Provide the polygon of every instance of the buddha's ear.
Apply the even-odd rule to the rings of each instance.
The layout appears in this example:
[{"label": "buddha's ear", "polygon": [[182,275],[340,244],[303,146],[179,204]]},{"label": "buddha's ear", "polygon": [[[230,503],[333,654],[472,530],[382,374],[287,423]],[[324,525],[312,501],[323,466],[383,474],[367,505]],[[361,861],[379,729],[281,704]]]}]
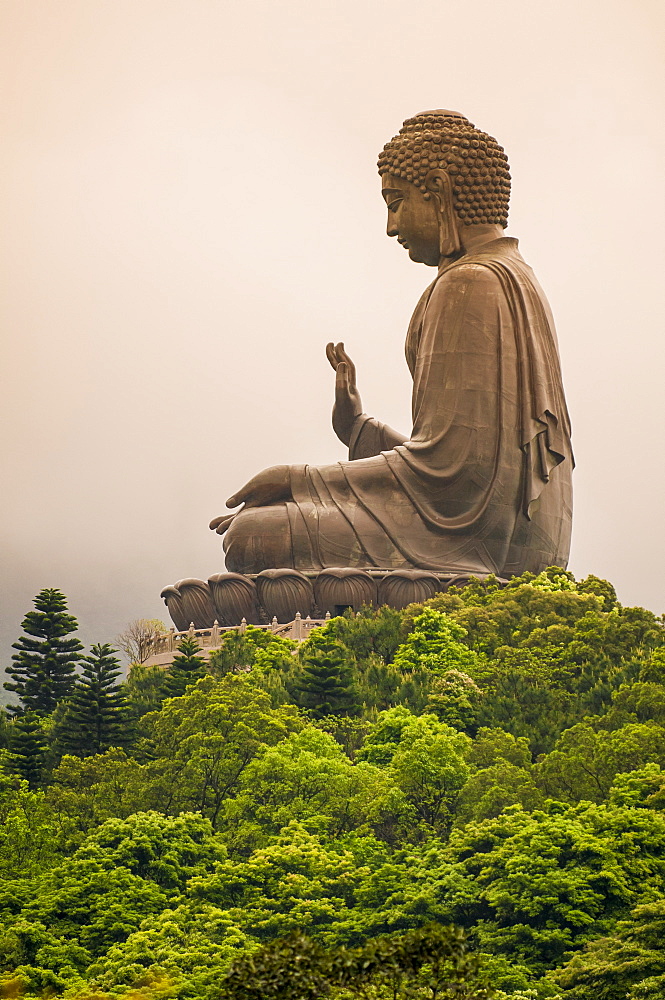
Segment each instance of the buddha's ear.
[{"label": "buddha's ear", "polygon": [[435,200],[439,219],[439,250],[442,257],[449,258],[458,256],[462,252],[462,248],[459,231],[459,223],[455,212],[452,186],[450,178],[445,170],[436,169],[429,172],[424,179],[427,194]]}]

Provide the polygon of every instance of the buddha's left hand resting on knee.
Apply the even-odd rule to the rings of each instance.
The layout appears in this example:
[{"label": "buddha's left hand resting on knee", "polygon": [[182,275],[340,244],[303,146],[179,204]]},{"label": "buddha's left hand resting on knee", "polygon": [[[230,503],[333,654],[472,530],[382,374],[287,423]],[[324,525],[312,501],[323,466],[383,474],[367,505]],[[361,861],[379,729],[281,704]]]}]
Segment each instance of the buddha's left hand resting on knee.
[{"label": "buddha's left hand resting on knee", "polygon": [[[232,508],[244,503],[243,509],[262,506],[268,506],[293,500],[291,487],[290,468],[286,465],[276,465],[266,469],[256,475],[238,491],[226,501],[227,507]],[[221,534],[225,532],[232,521],[240,511],[230,515],[223,515],[214,519],[210,524],[210,528]]]}]

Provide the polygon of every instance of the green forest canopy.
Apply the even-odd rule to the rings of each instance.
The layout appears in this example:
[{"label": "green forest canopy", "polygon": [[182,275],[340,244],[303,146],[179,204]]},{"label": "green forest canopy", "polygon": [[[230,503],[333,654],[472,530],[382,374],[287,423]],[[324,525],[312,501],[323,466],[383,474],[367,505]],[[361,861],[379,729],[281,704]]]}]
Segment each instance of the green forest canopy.
[{"label": "green forest canopy", "polygon": [[592,576],[580,582],[555,567],[536,577],[527,573],[502,588],[491,579],[398,612],[385,608],[331,620],[300,647],[259,629],[229,634],[207,664],[189,641],[169,671],[137,665],[121,685],[113,649],[98,645],[83,659],[63,594],[53,590],[39,594],[9,672],[12,707],[0,720],[0,996],[84,998],[363,997],[487,997],[516,1000],[657,1000],[665,990],[665,623],[646,609],[621,607],[610,584]]}]

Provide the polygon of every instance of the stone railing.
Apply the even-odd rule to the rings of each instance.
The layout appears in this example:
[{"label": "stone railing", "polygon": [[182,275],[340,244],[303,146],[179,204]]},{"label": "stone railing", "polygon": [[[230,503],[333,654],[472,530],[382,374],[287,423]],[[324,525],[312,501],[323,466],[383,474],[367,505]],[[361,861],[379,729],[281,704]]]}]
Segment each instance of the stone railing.
[{"label": "stone railing", "polygon": [[[216,620],[211,627],[195,629],[192,622],[189,629],[184,631],[177,631],[172,627],[168,633],[158,636],[153,643],[152,652],[145,665],[168,665],[177,651],[177,647],[184,638],[195,638],[204,655],[220,646],[223,636],[229,632],[244,633],[249,626],[244,618],[239,626],[220,626]],[[329,613],[322,619],[303,618],[298,612],[293,621],[279,624],[275,616],[270,624],[251,625],[252,628],[260,629],[281,637],[301,642],[307,639],[312,629],[324,625],[331,617]]]}]

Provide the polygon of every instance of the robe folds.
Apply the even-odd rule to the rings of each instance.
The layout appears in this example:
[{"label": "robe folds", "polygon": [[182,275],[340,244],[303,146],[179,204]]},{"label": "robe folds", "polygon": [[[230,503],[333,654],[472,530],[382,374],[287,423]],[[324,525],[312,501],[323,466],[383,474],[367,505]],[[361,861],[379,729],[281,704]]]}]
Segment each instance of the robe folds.
[{"label": "robe folds", "polygon": [[497,574],[500,578],[568,563],[572,510],[570,425],[563,390],[554,326],[548,303],[530,267],[522,260],[515,238],[497,238],[443,267],[418,303],[407,333],[406,359],[413,378],[412,431],[408,438],[364,414],[355,419],[347,461],[325,466],[290,466],[293,502],[241,512],[230,527],[225,544],[228,569],[251,573],[280,564],[309,572],[336,565],[384,569],[419,568],[446,573]]}]

